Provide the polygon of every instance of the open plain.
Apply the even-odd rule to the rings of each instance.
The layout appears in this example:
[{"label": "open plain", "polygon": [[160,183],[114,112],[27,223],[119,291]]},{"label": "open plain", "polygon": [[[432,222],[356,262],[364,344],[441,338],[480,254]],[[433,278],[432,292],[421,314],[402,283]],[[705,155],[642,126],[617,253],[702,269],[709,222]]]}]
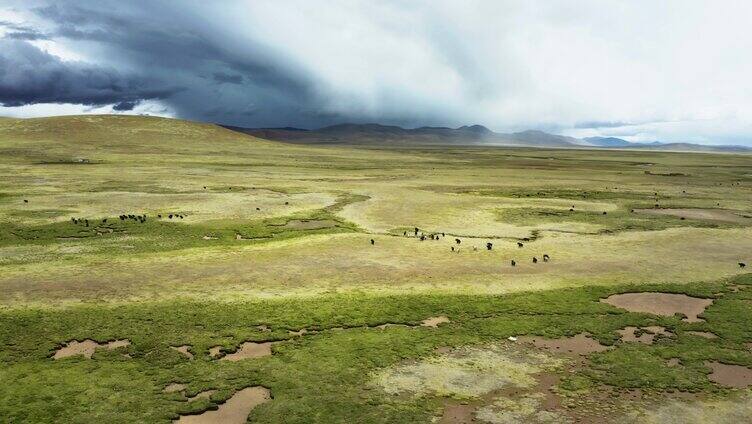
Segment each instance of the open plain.
[{"label": "open plain", "polygon": [[745,422],[752,413],[752,276],[744,266],[752,263],[752,158],[747,154],[682,153],[658,151],[424,146],[314,146],[267,141],[212,125],[149,116],[89,116],[0,120],[0,382],[0,422],[145,422],[426,423],[602,422],[667,423]]}]

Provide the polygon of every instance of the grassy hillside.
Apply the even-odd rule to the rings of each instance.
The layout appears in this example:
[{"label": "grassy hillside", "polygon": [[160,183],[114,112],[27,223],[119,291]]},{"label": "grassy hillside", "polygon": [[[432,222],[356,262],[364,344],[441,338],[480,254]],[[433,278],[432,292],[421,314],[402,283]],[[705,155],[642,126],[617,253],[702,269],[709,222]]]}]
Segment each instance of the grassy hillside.
[{"label": "grassy hillside", "polygon": [[[0,422],[164,422],[217,407],[246,386],[264,386],[274,398],[250,411],[252,422],[449,422],[455,412],[487,422],[563,422],[617,416],[624,422],[654,422],[671,413],[690,423],[712,410],[719,422],[752,409],[749,396],[709,379],[712,362],[750,366],[750,279],[738,262],[752,263],[752,163],[743,155],[502,148],[361,147],[292,145],[262,140],[213,125],[161,118],[126,116],[77,116],[0,121],[0,379],[13,382],[0,388]],[[664,291],[714,299],[697,323],[676,316],[629,312],[598,301],[611,294],[636,291]],[[509,336],[535,335],[555,338],[586,332],[609,349],[574,357],[507,340]],[[272,342],[271,355],[233,362],[214,359],[209,350],[218,346],[223,356],[249,342]],[[53,358],[58,348],[88,339],[100,342],[127,340],[128,346],[96,349],[91,357]],[[659,326],[671,334],[648,344],[624,340],[618,331]],[[478,394],[468,387],[483,387],[494,372],[503,383]],[[420,325],[433,316],[449,320],[435,328]],[[179,392],[162,392],[172,382],[186,385]],[[172,348],[189,345],[192,359]],[[713,332],[715,339],[700,337],[690,331]],[[209,389],[214,391],[189,402],[190,397]]]}]

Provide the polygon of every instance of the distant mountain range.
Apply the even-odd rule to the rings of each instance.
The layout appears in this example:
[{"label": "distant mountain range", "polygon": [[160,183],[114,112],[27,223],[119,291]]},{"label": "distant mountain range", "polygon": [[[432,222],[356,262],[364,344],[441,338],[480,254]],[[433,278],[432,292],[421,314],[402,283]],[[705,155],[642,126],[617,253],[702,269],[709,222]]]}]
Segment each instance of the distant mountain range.
[{"label": "distant mountain range", "polygon": [[577,138],[547,133],[539,130],[530,130],[512,133],[496,133],[481,125],[463,126],[458,128],[438,127],[424,127],[409,129],[372,123],[366,124],[356,124],[344,123],[311,130],[290,127],[278,128],[247,128],[231,126],[224,126],[226,128],[264,139],[306,144],[394,145],[457,145],[480,146],[505,146],[551,148],[601,148],[720,152],[752,152],[752,148],[734,145],[704,145],[689,143],[665,143],[661,142],[637,143],[613,137],[597,137]]}]

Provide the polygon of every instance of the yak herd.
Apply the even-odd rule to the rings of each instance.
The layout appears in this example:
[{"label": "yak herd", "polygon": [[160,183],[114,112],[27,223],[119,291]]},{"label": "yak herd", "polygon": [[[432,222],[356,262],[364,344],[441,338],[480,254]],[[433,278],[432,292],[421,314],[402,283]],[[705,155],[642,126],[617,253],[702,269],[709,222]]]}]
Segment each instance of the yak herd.
[{"label": "yak herd", "polygon": [[[431,240],[439,240],[447,235],[444,233],[431,233],[427,235],[421,232],[419,228],[415,226],[413,233],[414,237],[418,237],[420,241]],[[544,254],[542,257],[543,262],[549,262],[550,258],[549,254]],[[489,251],[493,250],[493,243],[487,241],[486,248]],[[450,246],[450,251],[452,252],[459,253],[459,247]],[[454,239],[456,245],[461,245],[462,241],[458,238]],[[538,258],[534,256],[531,263],[538,264]],[[517,246],[520,248],[524,247],[523,242],[517,242]],[[408,238],[408,231],[403,231],[403,236]],[[511,266],[516,266],[516,260],[511,260]],[[375,239],[370,239],[371,246],[375,244]],[[474,246],[472,250],[477,252],[478,248]],[[525,240],[530,240],[526,238]]]}]

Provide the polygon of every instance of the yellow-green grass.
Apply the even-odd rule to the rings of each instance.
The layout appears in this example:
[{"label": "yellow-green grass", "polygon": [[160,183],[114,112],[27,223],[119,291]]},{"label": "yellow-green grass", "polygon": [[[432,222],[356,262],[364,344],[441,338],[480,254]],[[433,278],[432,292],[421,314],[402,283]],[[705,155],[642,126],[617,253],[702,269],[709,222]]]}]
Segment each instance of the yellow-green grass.
[{"label": "yellow-green grass", "polygon": [[[650,408],[626,402],[642,416],[665,414],[666,390],[690,390],[719,398],[687,407],[696,415],[719,402],[737,412],[749,407],[707,379],[706,359],[752,366],[748,276],[737,262],[752,263],[752,221],[729,222],[631,213],[631,208],[718,208],[744,214],[752,213],[752,162],[749,155],[467,147],[369,148],[301,146],[264,141],[212,125],[159,118],[124,116],[80,116],[0,121],[0,377],[12,383],[0,387],[0,421],[167,422],[179,413],[199,413],[249,385],[270,387],[274,400],[255,409],[250,418],[263,422],[429,422],[439,416],[445,399],[433,389],[418,397],[393,396],[373,385],[374,376],[432,358],[437,347],[448,346],[482,353],[514,335],[533,334],[555,337],[586,331],[615,349],[592,355],[582,368],[563,374],[558,388],[567,407],[577,409],[603,386],[642,389],[658,400]],[[656,289],[715,299],[701,323],[685,323],[678,318],[629,313],[597,301],[611,293]],[[91,360],[73,358],[54,362],[49,356],[64,342],[89,338],[99,341],[129,339],[133,344],[123,351],[98,351]],[[233,363],[211,361],[206,351],[217,344],[230,352],[246,341],[282,340],[271,357]],[[661,324],[677,335],[650,346],[618,342],[618,328]],[[187,382],[189,396],[206,389],[219,389],[211,398],[188,404],[181,395],[160,392],[170,382]],[[397,327],[381,330],[362,327],[390,323],[415,324],[437,314],[452,320],[436,329]],[[169,346],[190,344],[197,358],[190,362]],[[686,330],[712,331],[720,337],[712,340],[689,336]],[[120,214],[148,215],[145,223],[117,218]],[[415,238],[414,227],[427,236],[445,232],[438,240]],[[288,330],[323,330],[295,339]],[[671,357],[683,360],[679,369],[664,366]],[[505,402],[487,403],[490,417]],[[90,226],[71,222],[71,218],[89,219]],[[271,334],[255,328],[261,324],[271,327]]]}]

